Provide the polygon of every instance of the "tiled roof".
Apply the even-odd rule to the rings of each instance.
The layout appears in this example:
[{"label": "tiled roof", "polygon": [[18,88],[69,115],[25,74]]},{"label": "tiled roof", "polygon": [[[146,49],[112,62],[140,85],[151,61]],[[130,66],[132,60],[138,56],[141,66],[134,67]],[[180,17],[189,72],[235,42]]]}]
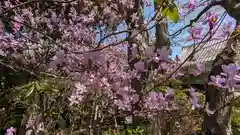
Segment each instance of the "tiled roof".
[{"label": "tiled roof", "polygon": [[[185,66],[194,64],[199,63],[205,62],[209,62],[213,61],[216,57],[224,48],[226,46],[227,40],[212,40],[204,43],[198,44],[195,45],[196,46],[196,51],[193,56],[192,60],[186,60],[188,61],[184,64]],[[187,46],[182,48],[182,51],[180,55],[179,56],[182,63],[193,51],[194,47],[194,45],[192,45],[191,46]]]}]

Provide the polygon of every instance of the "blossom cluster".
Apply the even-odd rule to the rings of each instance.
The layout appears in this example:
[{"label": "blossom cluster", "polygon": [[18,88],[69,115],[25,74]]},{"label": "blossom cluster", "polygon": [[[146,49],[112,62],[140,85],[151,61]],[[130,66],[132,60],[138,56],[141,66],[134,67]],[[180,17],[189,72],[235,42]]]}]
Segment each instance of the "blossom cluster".
[{"label": "blossom cluster", "polygon": [[[104,0],[99,3],[96,1],[83,0],[79,1],[65,1],[61,0],[57,1],[48,1],[44,2],[32,1],[26,2],[5,0],[2,13],[5,18],[6,22],[2,21],[0,25],[0,55],[13,60],[23,67],[26,68],[34,67],[35,71],[48,72],[63,76],[71,80],[73,84],[73,91],[70,91],[69,101],[71,106],[77,106],[89,100],[101,100],[102,106],[111,109],[113,108],[118,111],[134,113],[150,116],[159,111],[175,109],[174,100],[174,89],[168,88],[166,93],[150,90],[153,88],[146,86],[153,82],[153,86],[161,84],[162,86],[164,81],[168,76],[177,79],[184,74],[177,71],[178,66],[180,66],[178,62],[169,59],[170,51],[167,47],[155,48],[149,45],[147,48],[141,50],[138,45],[132,47],[130,51],[131,57],[128,56],[127,51],[122,48],[129,46],[128,42],[117,43],[120,39],[108,38],[112,42],[116,41],[115,45],[106,45],[99,41],[97,36],[102,35],[100,40],[115,32],[115,28],[122,20],[127,18],[128,11],[134,10],[135,0],[129,0],[114,1],[110,0]],[[192,102],[195,107],[198,107],[198,97],[194,91],[192,91]],[[134,80],[140,82],[143,87],[138,91],[132,86]],[[132,13],[132,23],[137,23],[138,18],[137,13]],[[203,71],[200,65],[193,74],[198,75]],[[144,0],[145,4],[150,4],[149,0]],[[99,33],[99,29],[106,31],[103,33]],[[13,11],[5,13],[9,8]],[[148,74],[145,78],[142,74]],[[198,30],[197,34],[201,33]],[[20,9],[19,5],[22,5]]]},{"label": "blossom cluster", "polygon": [[235,64],[230,64],[228,65],[223,65],[221,66],[222,70],[221,74],[214,76],[210,76],[210,82],[207,84],[213,85],[219,88],[226,88],[232,92],[233,92],[239,88],[240,77],[239,72],[239,65]]},{"label": "blossom cluster", "polygon": [[9,129],[8,127],[6,134],[4,135],[16,135],[16,129],[12,127],[10,127]]}]

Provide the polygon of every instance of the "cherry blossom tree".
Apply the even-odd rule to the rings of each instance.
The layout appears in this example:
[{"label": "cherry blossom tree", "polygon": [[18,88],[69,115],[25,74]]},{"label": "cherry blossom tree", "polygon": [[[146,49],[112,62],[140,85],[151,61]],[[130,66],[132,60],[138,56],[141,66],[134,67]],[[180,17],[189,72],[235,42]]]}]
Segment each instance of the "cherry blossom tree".
[{"label": "cherry blossom tree", "polygon": [[[59,104],[68,107],[69,111],[84,117],[83,114],[87,109],[89,117],[87,124],[90,132],[95,135],[102,134],[101,127],[108,120],[117,128],[119,118],[132,118],[132,128],[137,129],[138,123],[138,117],[145,118],[152,122],[154,128],[153,133],[155,135],[163,133],[159,124],[159,116],[178,109],[177,105],[175,105],[175,90],[168,85],[169,79],[179,80],[183,74],[179,70],[184,63],[180,63],[170,59],[169,56],[171,53],[170,46],[171,44],[167,30],[169,20],[175,22],[179,20],[178,8],[173,1],[154,1],[154,5],[148,0],[122,0],[118,1],[110,0],[103,0],[99,1],[91,0],[47,0],[41,1],[35,0],[29,1],[15,0],[17,1],[7,0],[1,1],[0,16],[1,21],[0,28],[0,55],[4,58],[3,65],[11,68],[21,70],[26,72],[31,76],[28,84],[23,87],[17,86],[20,96],[11,100],[23,99],[32,105],[26,109],[26,117],[20,130],[16,130],[12,127],[7,130],[7,134],[12,134],[18,132],[27,132],[42,133],[48,131],[48,124],[44,118],[47,111],[47,100],[52,103],[48,96],[60,93],[60,90],[52,86],[49,93],[48,82],[42,78],[49,78],[56,83],[58,79],[63,80],[66,87],[59,97],[68,105]],[[235,8],[236,3],[228,1],[213,1],[209,3],[201,3],[198,5],[206,6],[191,23],[182,29],[188,28],[204,14],[207,16],[205,20],[209,27],[210,39],[217,26],[217,21],[221,19],[213,13],[207,12],[210,7],[217,5],[223,6],[231,16],[238,20],[238,10],[232,12],[229,10]],[[222,87],[222,83],[226,83],[227,89],[232,89],[239,80],[236,71],[236,65],[225,65],[224,70],[226,79],[211,74],[211,82],[208,86],[215,86]],[[193,109],[201,108],[198,93],[193,88],[189,88],[190,98]],[[154,6],[154,16],[148,20],[144,19],[143,12],[144,4],[148,6]],[[193,27],[190,31],[192,40],[201,40],[201,36],[202,28]],[[149,30],[154,28],[156,29],[155,35],[156,41],[150,45]],[[81,118],[74,116],[74,118],[70,123],[72,130],[79,128],[74,122],[81,121]],[[186,8],[193,10],[197,8],[197,1],[190,1]],[[183,73],[198,75],[204,71],[202,66],[198,65],[196,70],[192,73]],[[218,113],[218,110],[212,110],[212,96],[208,102],[209,106],[206,112]],[[227,130],[225,125],[220,128],[225,131]],[[210,118],[217,118],[211,115]],[[232,73],[230,69],[235,69]],[[218,126],[214,124],[210,126]]]}]

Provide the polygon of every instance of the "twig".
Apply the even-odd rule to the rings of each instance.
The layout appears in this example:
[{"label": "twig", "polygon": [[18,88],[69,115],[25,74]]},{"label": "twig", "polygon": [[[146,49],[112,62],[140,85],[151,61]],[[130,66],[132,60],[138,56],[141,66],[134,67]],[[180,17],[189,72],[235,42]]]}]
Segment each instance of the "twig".
[{"label": "twig", "polygon": [[192,26],[194,22],[198,21],[202,15],[206,12],[211,8],[214,6],[218,5],[222,5],[224,3],[221,1],[215,1],[217,0],[213,1],[202,10],[193,20],[190,20],[190,23],[177,31],[175,33],[168,35],[171,36],[175,37],[175,36],[180,34],[182,31],[188,27]]},{"label": "twig", "polygon": [[51,0],[43,0],[45,1],[39,0],[32,0],[30,1],[24,2],[17,5],[4,11],[0,14],[0,17],[9,12],[12,11],[12,10],[25,5],[30,4],[36,3],[39,2],[50,2],[65,3],[70,3],[76,1],[76,0],[67,1],[63,1]]}]

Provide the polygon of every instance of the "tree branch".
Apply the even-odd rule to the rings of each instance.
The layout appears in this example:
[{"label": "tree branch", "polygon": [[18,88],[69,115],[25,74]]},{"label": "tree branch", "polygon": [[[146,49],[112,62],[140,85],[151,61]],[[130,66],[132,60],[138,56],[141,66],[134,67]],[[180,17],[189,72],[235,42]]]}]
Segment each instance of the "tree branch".
[{"label": "tree branch", "polygon": [[215,0],[213,1],[202,10],[193,20],[190,20],[190,23],[177,31],[174,33],[169,35],[169,36],[173,36],[173,38],[178,35],[185,29],[188,27],[192,26],[194,22],[198,21],[202,15],[208,11],[208,10],[214,6],[219,5],[223,6],[221,5],[223,5],[223,1],[219,1]]}]

